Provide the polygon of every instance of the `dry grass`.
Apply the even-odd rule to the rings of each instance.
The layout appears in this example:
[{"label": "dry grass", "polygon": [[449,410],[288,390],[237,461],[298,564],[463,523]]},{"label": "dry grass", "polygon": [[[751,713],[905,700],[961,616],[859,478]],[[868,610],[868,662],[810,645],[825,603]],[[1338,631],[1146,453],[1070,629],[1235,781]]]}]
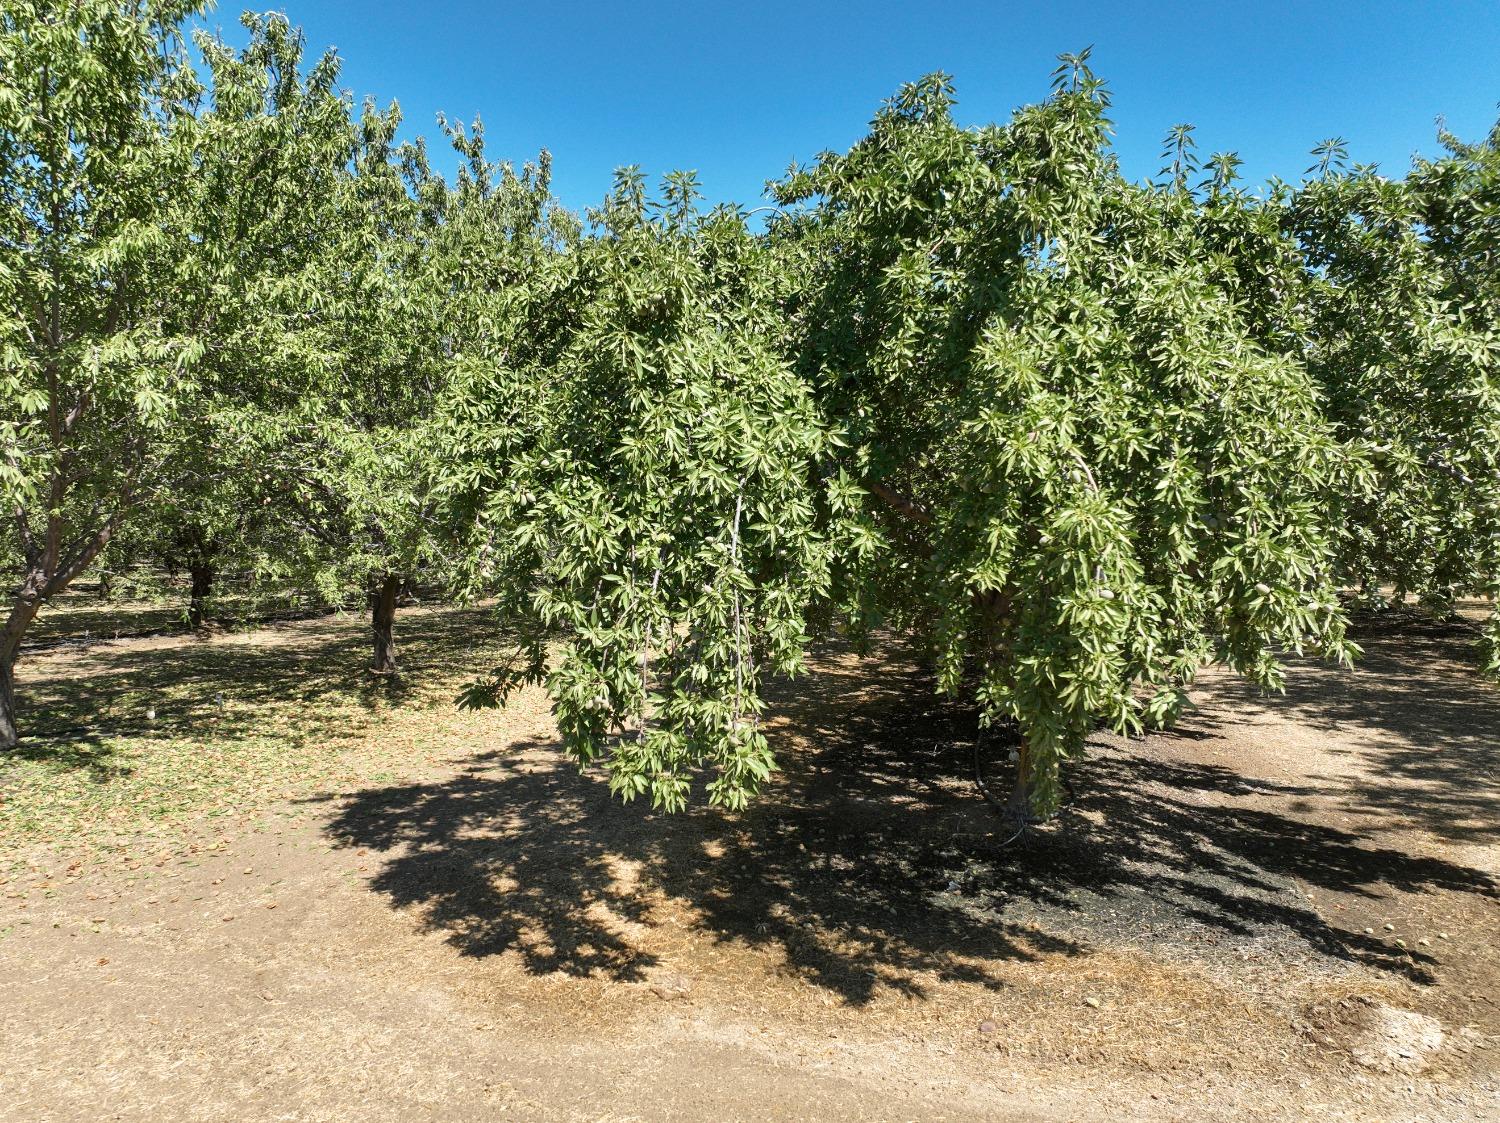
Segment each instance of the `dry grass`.
[{"label": "dry grass", "polygon": [[[1427,633],[1366,636],[1370,669],[1353,677],[1302,667],[1286,700],[1255,699],[1212,677],[1183,733],[1136,743],[1101,737],[1061,821],[1011,846],[971,784],[972,713],[932,701],[927,677],[894,646],[874,661],[823,650],[813,675],[778,696],[769,727],[784,767],[762,800],[740,815],[698,806],[678,817],[612,802],[601,776],[580,773],[559,754],[543,697],[528,692],[502,713],[463,713],[451,701],[467,675],[500,652],[484,613],[423,609],[402,616],[407,685],[393,696],[367,679],[363,620],[333,617],[200,641],[182,635],[39,653],[21,681],[33,745],[3,768],[0,845],[22,859],[0,881],[17,911],[0,929],[0,961],[47,963],[53,984],[24,987],[17,1016],[32,1056],[58,1053],[57,1009],[89,1010],[115,967],[146,1010],[170,978],[177,1005],[171,1024],[138,1044],[165,1073],[183,1033],[233,1054],[234,1078],[206,1069],[193,1087],[209,1096],[278,1085],[269,1070],[325,1071],[324,1047],[338,1048],[340,1075],[295,1094],[331,1096],[324,1119],[356,1115],[369,1087],[447,1105],[456,1119],[489,1112],[493,1090],[474,1070],[506,1064],[504,1086],[531,1118],[652,1113],[659,1093],[685,1119],[709,1114],[701,1087],[754,1079],[771,1118],[796,1116],[800,1096],[826,1095],[835,1115],[878,1110],[887,1087],[926,1089],[903,1118],[988,1113],[996,1102],[1042,1101],[1061,1118],[1201,1118],[1191,1101],[1168,1107],[1179,1085],[1213,1098],[1223,1117],[1472,1119],[1493,1081],[1496,890],[1481,860],[1493,854],[1495,820],[1475,794],[1493,760],[1500,694],[1471,680],[1448,639]],[[1356,998],[1431,1012],[1478,1044],[1444,1057],[1441,1077],[1370,1078],[1303,1029],[1306,1012]],[[131,1103],[150,1104],[154,1086],[123,1058]],[[1384,775],[1402,788],[1399,815],[1374,781]],[[214,1012],[218,993],[239,995],[234,1022]],[[87,1044],[94,1023],[73,1013],[66,1032]],[[1417,933],[1441,926],[1456,938],[1421,948]],[[98,1087],[81,1078],[77,1104],[95,1103]]]},{"label": "dry grass", "polygon": [[[208,638],[178,633],[136,640],[41,647],[23,660],[18,673],[23,746],[0,763],[0,851],[18,857],[33,849],[115,848],[170,839],[179,826],[205,817],[242,816],[310,792],[391,780],[413,769],[464,754],[493,726],[493,715],[459,711],[452,701],[467,677],[500,649],[495,629],[482,610],[420,609],[402,611],[398,625],[405,677],[397,684],[371,677],[362,619],[336,615]],[[113,618],[121,631],[143,630],[156,622],[155,606],[124,608]],[[93,608],[75,610],[82,615],[96,628]]]}]

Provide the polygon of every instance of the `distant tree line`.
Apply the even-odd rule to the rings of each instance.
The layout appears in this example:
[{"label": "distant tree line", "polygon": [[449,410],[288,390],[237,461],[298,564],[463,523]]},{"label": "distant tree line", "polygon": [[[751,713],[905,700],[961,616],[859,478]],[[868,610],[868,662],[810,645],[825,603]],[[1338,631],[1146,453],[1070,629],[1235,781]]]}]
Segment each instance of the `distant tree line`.
[{"label": "distant tree line", "polygon": [[[997,125],[961,128],[945,75],[907,85],[877,112],[866,138],[776,181],[769,208],[703,207],[692,174],[672,173],[655,193],[629,168],[597,209],[574,215],[551,197],[547,154],[521,167],[489,159],[481,129],[442,122],[460,168],[439,175],[422,143],[398,143],[399,110],[351,103],[331,54],[312,61],[284,17],[247,15],[243,50],[186,27],[200,6],[183,0],[6,1],[0,8],[0,541],[11,589],[0,627],[0,748],[17,744],[13,666],[36,613],[100,560],[151,558],[190,575],[194,624],[223,571],[299,585],[331,603],[368,606],[375,670],[394,673],[397,599],[416,581],[458,598],[492,597],[517,654],[506,667],[476,667],[466,705],[500,704],[518,684],[546,683],[567,748],[580,763],[602,762],[617,793],[680,809],[700,776],[712,801],[740,807],[775,766],[760,724],[766,679],[801,671],[812,638],[836,629],[863,645],[877,632],[903,633],[935,659],[939,686],[1018,734],[1017,814],[1045,814],[1057,804],[1060,770],[1101,722],[1125,731],[1171,724],[1199,667],[1221,661],[1269,690],[1281,686],[1285,651],[1357,656],[1344,631],[1351,603],[1410,596],[1437,613],[1500,588],[1500,127],[1473,145],[1440,130],[1441,154],[1392,179],[1325,140],[1302,181],[1246,190],[1230,151],[1199,159],[1191,127],[1174,128],[1153,182],[1128,181],[1109,144],[1109,94],[1082,54],[1062,57],[1048,96]],[[1490,619],[1484,661],[1500,674],[1500,624]]]}]

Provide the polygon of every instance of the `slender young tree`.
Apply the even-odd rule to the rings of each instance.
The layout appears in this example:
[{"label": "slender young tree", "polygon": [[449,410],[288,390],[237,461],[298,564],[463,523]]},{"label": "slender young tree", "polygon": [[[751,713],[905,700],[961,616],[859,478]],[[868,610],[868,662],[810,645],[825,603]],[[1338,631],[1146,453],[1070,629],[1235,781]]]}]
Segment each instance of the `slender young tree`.
[{"label": "slender young tree", "polygon": [[520,168],[488,160],[479,123],[469,130],[441,122],[462,163],[451,185],[430,169],[423,145],[396,146],[399,112],[366,109],[358,158],[341,200],[340,242],[323,257],[324,288],[332,297],[317,316],[340,375],[318,423],[296,447],[305,464],[295,509],[307,561],[336,600],[355,590],[370,606],[373,671],[396,674],[395,614],[402,593],[417,584],[450,585],[455,553],[434,492],[447,451],[444,411],[471,344],[502,311],[509,294],[566,241],[571,228],[551,199],[549,158]]}]

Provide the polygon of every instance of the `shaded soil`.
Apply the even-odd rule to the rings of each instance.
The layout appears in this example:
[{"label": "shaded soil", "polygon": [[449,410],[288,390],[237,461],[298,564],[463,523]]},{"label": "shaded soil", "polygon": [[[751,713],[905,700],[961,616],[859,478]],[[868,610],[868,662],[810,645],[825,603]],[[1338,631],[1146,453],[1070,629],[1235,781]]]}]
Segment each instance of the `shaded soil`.
[{"label": "shaded soil", "polygon": [[[1226,675],[1208,675],[1181,730],[1136,741],[1101,735],[1071,779],[1075,797],[1056,822],[1014,841],[974,790],[973,715],[933,701],[927,676],[897,651],[864,662],[832,649],[778,700],[771,733],[785,767],[763,799],[740,816],[701,808],[674,818],[611,802],[603,779],[561,759],[543,699],[533,693],[451,736],[446,710],[423,711],[433,740],[377,776],[219,820],[185,820],[179,838],[92,858],[53,839],[5,884],[0,937],[0,1119],[705,1119],[906,1118],[1471,1120],[1499,1115],[1500,819],[1495,798],[1500,692],[1478,680],[1460,631],[1392,616],[1361,629],[1368,657],[1356,672],[1298,664],[1287,697],[1263,700]],[[1443,1037],[1417,1071],[1386,1071],[1358,1062],[1356,1032],[1388,1009],[1442,1025]],[[315,675],[337,637],[326,620],[278,629]],[[94,659],[169,660],[173,648],[120,645],[73,656],[86,680]],[[1004,759],[982,764],[1003,785]]]}]

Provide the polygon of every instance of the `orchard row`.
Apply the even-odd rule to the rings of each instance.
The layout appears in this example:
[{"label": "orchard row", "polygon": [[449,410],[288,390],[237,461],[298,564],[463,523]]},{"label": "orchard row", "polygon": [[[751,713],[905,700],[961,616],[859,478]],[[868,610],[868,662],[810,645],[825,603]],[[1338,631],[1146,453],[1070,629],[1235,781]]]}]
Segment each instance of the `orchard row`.
[{"label": "orchard row", "polygon": [[[1303,181],[1243,188],[1232,152],[1198,158],[1190,128],[1174,129],[1156,181],[1127,181],[1108,144],[1109,95],[1082,55],[1063,57],[1048,96],[983,129],[958,126],[948,79],[933,75],[897,92],[854,147],[788,172],[761,213],[701,205],[691,174],[670,174],[655,193],[630,169],[596,210],[574,215],[552,199],[547,155],[521,167],[490,160],[479,126],[443,125],[461,166],[440,176],[422,144],[397,144],[398,112],[347,100],[333,59],[304,60],[300,35],[278,16],[249,17],[246,49],[183,31],[192,3],[9,3],[0,18],[0,496],[9,602],[0,637],[0,746],[16,744],[12,671],[28,626],[45,603],[102,560],[169,557],[193,572],[199,604],[219,571],[300,584],[332,603],[371,605],[377,670],[394,671],[393,621],[399,590],[413,582],[496,601],[515,660],[476,668],[466,704],[498,704],[520,683],[546,682],[566,745],[580,762],[601,760],[617,793],[679,809],[701,779],[711,799],[739,807],[774,767],[760,723],[767,677],[799,671],[813,635],[905,633],[934,656],[940,684],[1022,738],[1020,800],[1043,813],[1056,802],[1059,770],[1101,722],[1127,729],[1171,723],[1198,668],[1217,660],[1274,690],[1288,650],[1354,658],[1344,627],[1350,602],[1397,592],[1442,612],[1461,596],[1495,596],[1500,567],[1500,129],[1475,145],[1440,133],[1441,154],[1391,178],[1325,141]],[[1490,624],[1487,661],[1499,670],[1500,633]]]}]

